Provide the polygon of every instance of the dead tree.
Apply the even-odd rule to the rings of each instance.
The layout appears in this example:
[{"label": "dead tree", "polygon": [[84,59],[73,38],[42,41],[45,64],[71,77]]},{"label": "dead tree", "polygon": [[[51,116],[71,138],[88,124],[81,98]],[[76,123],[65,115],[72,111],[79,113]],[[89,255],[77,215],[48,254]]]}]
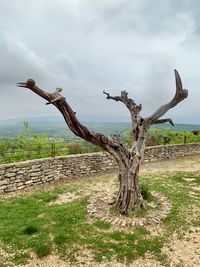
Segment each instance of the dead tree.
[{"label": "dead tree", "polygon": [[71,107],[60,93],[62,89],[58,87],[55,92],[49,93],[39,88],[36,84],[34,80],[30,79],[25,82],[19,82],[16,86],[28,88],[41,97],[48,101],[47,104],[53,104],[62,114],[68,126],[74,134],[87,141],[100,147],[112,155],[118,164],[119,170],[118,178],[120,184],[118,193],[116,197],[115,203],[121,214],[128,215],[135,206],[143,207],[143,198],[140,191],[139,184],[139,170],[140,164],[144,156],[145,146],[145,141],[148,129],[152,124],[165,123],[167,122],[174,126],[173,121],[169,118],[160,119],[167,111],[174,107],[188,96],[188,91],[182,87],[181,79],[177,71],[175,69],[176,91],[175,95],[170,102],[159,107],[153,114],[145,118],[140,117],[140,113],[142,106],[135,103],[133,99],[128,98],[128,94],[126,91],[122,91],[120,96],[112,96],[108,93],[104,91],[103,93],[106,94],[108,100],[112,100],[123,103],[129,111],[131,116],[133,137],[132,138],[133,145],[129,151],[120,141],[114,138],[108,137],[100,133],[96,133],[91,131],[85,126],[80,123]]}]

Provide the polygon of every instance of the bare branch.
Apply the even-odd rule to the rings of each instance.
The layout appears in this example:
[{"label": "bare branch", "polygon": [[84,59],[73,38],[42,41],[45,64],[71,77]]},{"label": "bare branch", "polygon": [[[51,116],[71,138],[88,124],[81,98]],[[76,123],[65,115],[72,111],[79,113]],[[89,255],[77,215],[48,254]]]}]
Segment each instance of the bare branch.
[{"label": "bare branch", "polygon": [[100,133],[96,133],[92,132],[85,126],[81,124],[75,115],[75,113],[67,102],[65,97],[64,97],[59,93],[63,90],[61,88],[57,88],[55,92],[51,93],[49,93],[41,89],[36,85],[34,80],[30,79],[26,81],[28,82],[23,82],[17,83],[17,86],[20,87],[28,88],[35,93],[49,102],[45,103],[48,104],[53,104],[62,114],[68,126],[74,134],[89,142],[99,146],[110,153],[111,150],[116,151],[122,151],[127,154],[129,154],[127,150],[123,145]]},{"label": "bare branch", "polygon": [[104,91],[103,90],[103,94],[106,94],[107,95],[106,99],[110,99],[114,100],[118,102],[119,101],[123,102],[122,98],[118,96],[113,96],[115,97],[111,96],[110,95],[110,94]]},{"label": "bare branch", "polygon": [[169,110],[174,107],[179,103],[185,99],[188,95],[188,91],[187,89],[183,89],[182,84],[182,83],[181,79],[177,70],[174,70],[176,83],[176,92],[174,98],[168,103],[164,105],[159,108],[150,116],[145,119],[148,123],[152,124],[158,120],[161,117]]},{"label": "bare branch", "polygon": [[32,79],[28,79],[27,82],[23,82],[17,83],[18,88],[19,87],[28,88],[40,96],[48,101],[51,101],[52,100],[50,94],[46,92],[41,89],[36,85],[34,80]]},{"label": "bare branch", "polygon": [[168,122],[169,123],[173,126],[174,126],[174,124],[172,120],[173,119],[167,118],[165,119],[159,119],[153,122],[152,124],[159,124]]},{"label": "bare branch", "polygon": [[102,92],[107,95],[106,99],[110,99],[114,100],[118,102],[119,101],[123,103],[128,109],[131,115],[132,124],[132,128],[133,138],[132,142],[136,141],[138,138],[139,129],[141,125],[140,124],[144,121],[143,118],[141,118],[139,114],[142,108],[142,105],[136,105],[136,104],[133,99],[129,98],[128,97],[128,93],[125,91],[121,91],[121,96],[110,96],[110,94],[104,91]]},{"label": "bare branch", "polygon": [[141,103],[138,107],[136,104],[133,99],[129,98],[128,97],[128,93],[124,90],[125,91],[121,91],[121,96],[110,96],[110,94],[104,91],[103,90],[103,94],[106,94],[107,95],[106,99],[110,99],[114,100],[118,102],[119,101],[123,103],[124,103],[131,113],[138,114],[141,110],[142,108]]}]

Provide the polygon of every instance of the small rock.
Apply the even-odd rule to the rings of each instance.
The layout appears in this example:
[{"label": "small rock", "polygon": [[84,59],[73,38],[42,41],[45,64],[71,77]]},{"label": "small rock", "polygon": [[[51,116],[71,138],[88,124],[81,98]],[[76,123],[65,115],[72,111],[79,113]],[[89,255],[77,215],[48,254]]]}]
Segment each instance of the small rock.
[{"label": "small rock", "polygon": [[121,219],[121,226],[124,227],[126,226],[126,220],[124,219],[125,220]]},{"label": "small rock", "polygon": [[116,225],[119,220],[119,218],[114,219],[111,223],[112,225]]}]

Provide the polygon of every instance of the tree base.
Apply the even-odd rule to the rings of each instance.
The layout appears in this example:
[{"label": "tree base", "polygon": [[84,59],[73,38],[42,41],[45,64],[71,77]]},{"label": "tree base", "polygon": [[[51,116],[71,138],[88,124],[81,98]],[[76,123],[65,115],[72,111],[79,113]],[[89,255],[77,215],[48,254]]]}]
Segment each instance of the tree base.
[{"label": "tree base", "polygon": [[132,211],[136,208],[144,208],[144,201],[143,197],[140,192],[141,191],[133,191],[129,190],[126,192],[120,190],[117,197],[116,196],[115,204],[119,211],[121,215],[129,215],[131,211]]},{"label": "tree base", "polygon": [[[163,196],[163,194],[159,193],[152,193],[153,196],[158,206],[153,208],[151,212],[148,207],[147,203],[147,212],[142,212],[142,217],[137,215],[137,210],[135,214],[133,213],[128,216],[119,216],[117,208],[114,203],[112,206],[110,205],[113,199],[108,193],[103,192],[92,199],[90,203],[87,208],[88,215],[90,220],[103,220],[109,222],[112,229],[125,229],[130,230],[135,227],[149,225],[147,226],[159,224],[161,221],[167,217],[170,211],[172,206],[170,202],[167,197]],[[144,200],[145,207],[147,202]],[[114,206],[116,208],[113,210]],[[136,209],[136,206],[133,207]]]}]

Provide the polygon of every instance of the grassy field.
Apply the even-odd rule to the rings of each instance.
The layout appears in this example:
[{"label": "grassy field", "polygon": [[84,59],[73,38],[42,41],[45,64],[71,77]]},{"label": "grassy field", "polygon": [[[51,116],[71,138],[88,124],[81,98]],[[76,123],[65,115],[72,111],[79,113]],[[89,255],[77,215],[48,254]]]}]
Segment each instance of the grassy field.
[{"label": "grassy field", "polygon": [[[48,255],[54,255],[63,261],[67,262],[66,266],[76,266],[80,260],[81,256],[86,251],[92,255],[92,261],[98,263],[106,261],[111,261],[131,263],[138,258],[147,256],[164,266],[169,266],[171,260],[163,247],[167,248],[174,233],[180,241],[184,237],[185,233],[190,231],[191,227],[200,227],[200,172],[183,172],[163,173],[157,172],[155,173],[143,173],[141,179],[142,184],[147,185],[150,191],[162,192],[169,199],[172,204],[171,212],[161,224],[151,229],[151,227],[137,227],[128,232],[121,229],[112,231],[110,223],[98,220],[89,223],[86,209],[90,196],[95,192],[103,189],[105,184],[109,183],[115,183],[115,178],[112,174],[86,179],[70,184],[61,185],[49,190],[43,190],[27,195],[0,199],[0,263],[8,264],[7,266],[23,265],[31,261],[35,257],[43,260]],[[64,203],[51,204],[63,194],[68,194],[74,196],[71,200]],[[176,266],[183,266],[180,261]]]}]

